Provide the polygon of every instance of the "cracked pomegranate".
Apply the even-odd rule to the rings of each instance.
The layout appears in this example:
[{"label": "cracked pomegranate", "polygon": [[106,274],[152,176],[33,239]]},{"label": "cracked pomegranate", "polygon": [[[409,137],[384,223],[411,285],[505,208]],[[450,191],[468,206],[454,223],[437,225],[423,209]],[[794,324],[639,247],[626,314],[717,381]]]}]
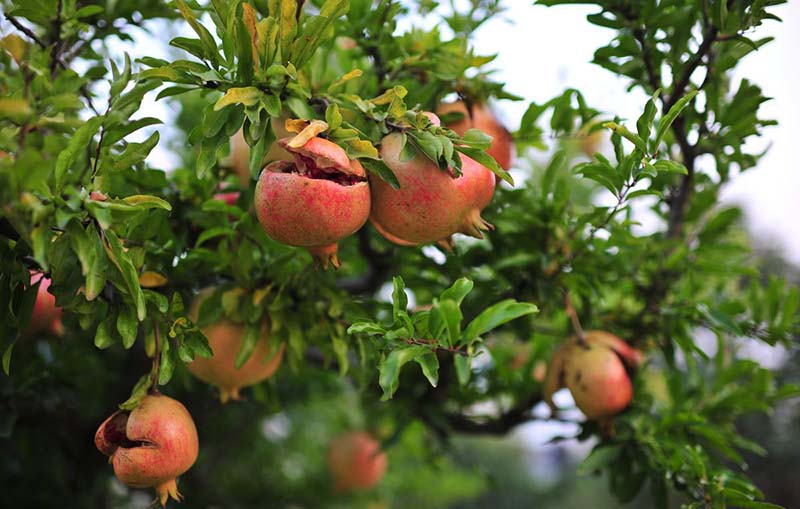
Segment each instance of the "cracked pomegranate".
[{"label": "cracked pomegranate", "polygon": [[325,268],[330,264],[337,268],[340,264],[337,253],[338,241],[358,231],[368,219],[370,208],[370,193],[364,169],[357,160],[350,160],[343,149],[331,141],[314,136],[301,147],[294,148],[289,145],[291,138],[283,139],[278,143],[292,154],[294,162],[277,161],[268,165],[261,173],[255,192],[255,206],[259,221],[267,234],[276,241],[293,246],[307,248],[317,264]]},{"label": "cracked pomegranate", "polygon": [[197,458],[199,449],[197,432],[193,420],[183,404],[169,397],[157,393],[145,396],[132,411],[117,411],[101,424],[95,435],[95,444],[99,451],[108,456],[118,479],[126,485],[136,488],[155,488],[158,501],[164,507],[170,497],[179,501],[183,498],[177,488],[176,478],[189,470]]}]

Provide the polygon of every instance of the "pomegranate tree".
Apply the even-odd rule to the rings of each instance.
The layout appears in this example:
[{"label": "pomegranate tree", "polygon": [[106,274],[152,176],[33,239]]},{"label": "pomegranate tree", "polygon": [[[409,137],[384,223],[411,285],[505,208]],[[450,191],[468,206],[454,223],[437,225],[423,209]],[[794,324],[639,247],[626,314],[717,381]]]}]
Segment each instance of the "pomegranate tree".
[{"label": "pomegranate tree", "polygon": [[[265,321],[255,348],[246,362],[239,368],[235,368],[235,359],[241,347],[245,331],[245,326],[224,318],[201,329],[207,338],[214,355],[210,358],[195,357],[194,361],[186,365],[187,369],[196,377],[219,388],[221,401],[224,403],[232,399],[239,400],[241,388],[255,384],[271,377],[280,367],[286,343],[281,342],[274,354],[269,338],[268,325]],[[202,295],[193,302],[190,316],[196,320],[202,299]]]},{"label": "pomegranate tree", "polygon": [[339,492],[363,490],[369,489],[378,484],[385,474],[387,467],[387,456],[381,449],[380,443],[369,434],[362,431],[355,431],[338,436],[331,443],[328,454],[328,463],[335,482],[335,490]]},{"label": "pomegranate tree", "polygon": [[196,428],[191,416],[183,404],[169,397],[156,393],[145,396],[132,411],[120,410],[114,413],[100,425],[95,435],[95,444],[99,451],[108,456],[118,479],[126,485],[136,488],[155,488],[158,501],[164,507],[170,497],[176,500],[183,499],[177,488],[176,478],[190,469],[198,455],[198,438]]},{"label": "pomegranate tree", "polygon": [[299,147],[291,146],[292,138],[283,138],[278,143],[292,154],[293,161],[276,161],[264,168],[257,184],[255,194],[255,206],[259,221],[268,235],[278,241],[288,245],[307,248],[317,264],[325,268],[330,264],[337,268],[340,264],[337,253],[338,241],[354,233],[363,226],[369,216],[370,206],[370,193],[365,171],[359,161],[349,159],[344,149],[329,140],[315,136]]},{"label": "pomegranate tree", "polygon": [[567,387],[571,393],[577,407],[591,420],[600,420],[610,418],[624,410],[629,404],[633,395],[633,388],[627,369],[634,369],[643,360],[641,352],[632,348],[626,342],[614,335],[603,331],[587,331],[581,339],[574,338],[561,345],[552,357],[544,382],[544,391],[545,399],[552,409],[557,409],[551,397],[560,388]]},{"label": "pomegranate tree", "polygon": [[484,237],[482,231],[493,227],[481,217],[481,211],[491,201],[495,184],[494,174],[482,165],[462,154],[461,176],[455,176],[451,169],[443,171],[432,161],[419,153],[409,160],[402,156],[404,139],[401,133],[392,133],[382,139],[379,155],[396,176],[401,188],[396,190],[379,178],[371,181],[372,205],[370,220],[378,231],[391,241],[401,245],[414,245],[438,242],[448,244],[451,234],[461,233],[478,238]]}]

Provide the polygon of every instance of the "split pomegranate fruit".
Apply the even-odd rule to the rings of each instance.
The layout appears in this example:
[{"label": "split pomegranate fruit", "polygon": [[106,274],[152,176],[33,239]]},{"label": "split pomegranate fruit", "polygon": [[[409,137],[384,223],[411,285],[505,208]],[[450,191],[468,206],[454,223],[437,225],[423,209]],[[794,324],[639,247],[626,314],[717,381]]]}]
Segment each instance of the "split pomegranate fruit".
[{"label": "split pomegranate fruit", "polygon": [[558,390],[566,386],[572,395],[577,407],[591,420],[601,420],[610,418],[624,410],[629,404],[633,395],[633,388],[627,369],[635,369],[643,360],[643,354],[629,345],[622,339],[610,333],[602,331],[586,331],[583,339],[573,338],[561,345],[552,357],[543,385],[545,400],[554,412],[557,408],[551,396]]},{"label": "split pomegranate fruit", "polygon": [[491,147],[487,151],[503,169],[509,170],[513,164],[514,154],[514,140],[510,133],[497,118],[490,108],[484,103],[473,103],[470,111],[463,100],[450,103],[444,103],[439,106],[437,113],[442,116],[453,113],[459,113],[463,115],[462,119],[447,123],[447,127],[462,136],[470,129],[477,129],[492,137]]},{"label": "split pomegranate fruit", "polygon": [[[400,245],[416,245],[437,242],[445,246],[451,245],[450,237],[455,233],[461,233],[478,238],[484,237],[482,231],[491,229],[492,225],[481,218],[481,212],[491,200],[495,185],[494,173],[467,156],[461,154],[462,166],[461,175],[456,178],[451,169],[443,171],[431,160],[418,152],[409,160],[402,155],[404,139],[401,133],[392,133],[382,138],[380,154],[383,161],[396,175],[400,188],[396,190],[383,180],[376,178],[371,180],[372,205],[370,220],[377,230],[390,241]],[[428,115],[437,126],[439,119],[435,115]]]},{"label": "split pomegranate fruit", "polygon": [[358,231],[368,219],[370,210],[370,192],[364,168],[356,159],[351,160],[340,146],[324,138],[312,137],[302,147],[291,147],[292,138],[281,139],[278,144],[292,154],[293,161],[276,161],[266,166],[260,175],[255,192],[255,206],[258,219],[265,232],[276,241],[293,246],[307,248],[317,264],[325,268],[332,264],[337,269],[340,264],[338,257],[338,241]]},{"label": "split pomegranate fruit", "polygon": [[170,497],[179,501],[183,498],[177,487],[176,478],[189,470],[197,458],[199,448],[196,427],[189,413],[183,404],[169,397],[157,393],[145,396],[132,411],[118,410],[102,423],[95,434],[95,444],[98,450],[110,458],[116,476],[122,483],[135,488],[155,487],[158,502],[164,507]]},{"label": "split pomegranate fruit", "polygon": [[[197,357],[186,367],[192,374],[201,380],[219,388],[222,403],[241,399],[240,389],[258,383],[271,377],[280,367],[286,344],[281,342],[274,354],[269,338],[268,323],[264,323],[257,343],[249,359],[239,368],[235,368],[235,359],[241,347],[245,332],[245,326],[226,319],[222,319],[201,329],[208,341],[213,353],[211,358]],[[201,303],[211,293],[207,291],[202,293],[194,300],[190,309],[189,317],[196,321]]]},{"label": "split pomegranate fruit", "polygon": [[344,434],[337,437],[331,443],[328,454],[328,463],[335,482],[335,491],[340,492],[366,490],[378,484],[385,474],[388,462],[386,454],[381,451],[380,443],[369,434],[362,431],[357,431]]}]

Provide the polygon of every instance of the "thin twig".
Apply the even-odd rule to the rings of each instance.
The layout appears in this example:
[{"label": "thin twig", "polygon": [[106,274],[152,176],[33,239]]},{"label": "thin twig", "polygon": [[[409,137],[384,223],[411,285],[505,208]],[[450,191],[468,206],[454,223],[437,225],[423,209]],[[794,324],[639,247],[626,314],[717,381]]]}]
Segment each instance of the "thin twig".
[{"label": "thin twig", "polygon": [[429,347],[433,351],[441,351],[463,356],[468,356],[469,354],[465,351],[459,348],[442,346],[435,340],[431,339],[422,339],[406,338],[405,340],[407,344],[413,345],[424,346]]},{"label": "thin twig", "polygon": [[585,334],[576,311],[573,304],[569,290],[565,289],[564,290],[565,310],[572,324],[574,330],[579,341],[585,341]]},{"label": "thin twig", "polygon": [[10,21],[12,25],[24,34],[42,48],[47,50],[47,45],[40,39],[36,35],[33,31],[25,26],[20,22],[15,17],[5,13],[5,18]]},{"label": "thin twig", "polygon": [[154,327],[154,336],[156,345],[151,374],[152,379],[152,383],[149,393],[158,393],[158,382],[160,369],[161,345],[159,326],[158,322],[155,319],[153,323]]}]

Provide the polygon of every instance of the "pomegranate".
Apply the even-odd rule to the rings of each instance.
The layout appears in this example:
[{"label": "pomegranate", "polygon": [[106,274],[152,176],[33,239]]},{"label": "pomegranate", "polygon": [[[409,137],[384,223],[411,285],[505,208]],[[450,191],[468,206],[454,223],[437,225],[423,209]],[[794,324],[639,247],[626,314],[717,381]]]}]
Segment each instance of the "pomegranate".
[{"label": "pomegranate", "polygon": [[472,104],[472,108],[469,112],[466,105],[462,100],[450,103],[442,103],[436,112],[440,115],[452,113],[462,113],[464,118],[447,124],[447,126],[461,136],[469,129],[477,129],[492,137],[492,145],[486,152],[494,158],[503,169],[509,170],[513,164],[514,154],[514,141],[510,133],[500,122],[488,106],[483,103]]},{"label": "pomegranate", "polygon": [[[230,142],[231,149],[229,160],[230,167],[239,178],[242,187],[247,187],[251,179],[249,160],[250,156],[250,148],[245,139],[242,128],[231,137]],[[291,154],[277,143],[273,143],[264,157],[264,161],[275,161],[279,160],[292,161]],[[286,118],[285,116],[272,118],[271,125],[277,139],[292,135],[284,126]]]},{"label": "pomegranate", "polygon": [[186,472],[194,463],[198,455],[198,437],[194,422],[183,404],[169,397],[157,393],[145,396],[132,411],[117,411],[101,424],[95,435],[95,446],[104,454],[110,457],[116,477],[126,485],[136,488],[155,487],[159,503],[164,507],[170,497],[179,501],[182,497],[177,488],[176,477]]},{"label": "pomegranate", "polygon": [[[240,400],[240,388],[255,384],[271,377],[279,368],[285,348],[285,343],[281,342],[277,351],[273,356],[269,339],[268,324],[264,323],[261,334],[255,348],[247,362],[239,368],[235,368],[235,359],[240,349],[245,332],[245,326],[223,319],[202,329],[208,340],[214,356],[208,359],[197,357],[187,365],[188,370],[196,377],[219,388],[221,401],[225,403],[230,400]],[[196,320],[201,302],[210,292],[206,292],[193,301],[189,315],[191,319]]]},{"label": "pomegranate", "polygon": [[213,197],[215,200],[219,200],[224,202],[228,205],[232,206],[236,205],[240,195],[240,192],[223,192],[214,194]]},{"label": "pomegranate", "polygon": [[380,443],[367,433],[362,431],[357,431],[344,434],[337,437],[331,443],[328,454],[328,463],[335,482],[335,491],[340,492],[362,490],[366,490],[378,484],[385,474],[388,462],[386,454],[381,451]]},{"label": "pomegranate", "polygon": [[268,165],[262,172],[256,187],[255,196],[256,213],[263,228],[271,238],[288,245],[307,248],[317,263],[326,269],[330,263],[337,269],[340,264],[337,254],[337,241],[353,234],[363,226],[369,216],[370,206],[370,193],[364,169],[357,160],[350,160],[343,149],[331,141],[313,136],[303,146],[296,148],[290,147],[291,138],[283,138],[279,143],[295,157],[293,162],[277,161]]},{"label": "pomegranate", "polygon": [[32,314],[31,320],[25,331],[25,335],[34,335],[43,332],[48,331],[56,335],[60,335],[64,332],[61,320],[62,312],[61,308],[57,306],[55,296],[48,291],[51,280],[42,274],[30,270],[31,284],[39,283],[38,291]]},{"label": "pomegranate", "polygon": [[633,394],[632,383],[625,367],[634,368],[643,360],[641,353],[613,334],[601,331],[586,331],[583,341],[573,338],[562,345],[553,355],[544,380],[544,392],[545,400],[555,412],[556,409],[552,396],[561,387],[567,387],[571,393],[576,405],[589,419],[598,420],[610,418],[625,409],[631,401]]},{"label": "pomegranate", "polygon": [[380,151],[383,161],[393,170],[401,187],[397,191],[379,178],[371,181],[372,203],[370,219],[376,229],[390,241],[403,245],[425,244],[441,241],[448,245],[450,235],[459,232],[478,238],[483,238],[482,231],[493,227],[481,218],[481,211],[491,200],[495,184],[494,173],[468,157],[462,155],[462,175],[456,179],[450,172],[440,170],[436,164],[420,153],[405,162],[401,158],[403,136],[399,133],[392,133],[383,138]]}]

